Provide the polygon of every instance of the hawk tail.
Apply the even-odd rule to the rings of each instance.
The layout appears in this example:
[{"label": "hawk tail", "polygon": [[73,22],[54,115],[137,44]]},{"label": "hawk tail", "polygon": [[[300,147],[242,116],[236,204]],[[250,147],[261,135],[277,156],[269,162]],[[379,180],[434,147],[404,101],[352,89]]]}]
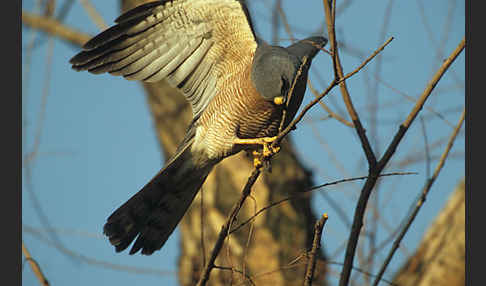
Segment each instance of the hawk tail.
[{"label": "hawk tail", "polygon": [[163,246],[189,207],[195,196],[215,163],[205,160],[195,160],[190,147],[193,142],[189,143],[170,160],[168,164],[148,183],[110,216],[104,226],[104,233],[109,239],[111,244],[115,246],[116,252],[120,252],[126,249],[136,237],[137,238],[129,253],[133,254],[141,250],[142,254],[149,255]]}]

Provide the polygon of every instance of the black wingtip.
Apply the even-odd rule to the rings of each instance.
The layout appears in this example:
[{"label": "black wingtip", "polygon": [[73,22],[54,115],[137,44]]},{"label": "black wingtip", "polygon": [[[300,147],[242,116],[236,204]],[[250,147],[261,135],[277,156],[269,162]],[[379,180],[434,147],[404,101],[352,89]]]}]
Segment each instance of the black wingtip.
[{"label": "black wingtip", "polygon": [[159,1],[149,2],[138,6],[132,9],[127,11],[118,17],[113,21],[116,23],[120,23],[136,18],[143,16],[149,15],[154,7],[163,5],[167,2],[171,1],[173,0],[167,0],[163,1]]},{"label": "black wingtip", "polygon": [[80,52],[74,56],[69,60],[69,63],[73,65],[73,67],[74,69],[76,65],[78,65],[83,57],[84,51]]},{"label": "black wingtip", "polygon": [[140,21],[140,19],[136,19],[126,24],[118,24],[110,27],[92,38],[82,46],[84,50],[92,50],[105,44],[121,36],[130,26],[135,24]]}]

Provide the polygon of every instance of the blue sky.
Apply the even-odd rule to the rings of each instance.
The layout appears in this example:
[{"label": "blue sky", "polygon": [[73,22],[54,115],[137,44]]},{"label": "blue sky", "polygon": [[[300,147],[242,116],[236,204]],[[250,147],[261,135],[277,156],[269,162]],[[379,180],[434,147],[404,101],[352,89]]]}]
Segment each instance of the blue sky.
[{"label": "blue sky", "polygon": [[[23,174],[22,207],[23,239],[53,285],[177,285],[175,276],[179,234],[177,229],[161,252],[151,256],[116,254],[110,244],[101,236],[102,226],[107,216],[149,180],[162,166],[163,158],[157,142],[143,90],[139,83],[108,75],[95,75],[71,71],[68,61],[79,49],[57,39],[53,40],[52,65],[48,66],[49,42],[34,50],[28,67],[25,50],[32,36],[31,29],[22,28],[23,72],[28,74],[23,83],[24,155],[33,150],[39,122],[43,122],[38,154],[32,164],[30,182],[25,167]],[[347,81],[349,91],[368,133],[378,134],[378,140],[372,140],[373,147],[381,154],[414,104],[384,84],[417,99],[440,64],[452,51],[464,36],[464,2],[455,0],[393,1],[388,22],[382,34],[388,1],[353,1],[336,20],[338,41],[343,41],[342,61],[345,72],[350,72],[390,36],[395,38],[381,55],[381,71],[375,94],[367,91],[378,82],[375,73],[379,61],[372,61],[364,70]],[[314,173],[315,185],[348,177],[365,176],[367,171],[364,155],[354,130],[332,119],[325,120],[326,113],[316,105],[292,134],[301,158]],[[424,155],[417,164],[399,165],[407,154],[424,151],[424,139],[421,118],[416,119],[386,170],[419,172],[413,176],[381,179],[378,198],[382,220],[379,225],[378,242],[387,237],[388,229],[396,227],[404,217],[423,186],[427,173]],[[441,114],[444,121],[425,108],[422,113],[428,143],[442,142],[430,150],[432,171],[453,129],[448,123],[456,124],[464,106],[465,57],[463,52],[436,88],[426,106]],[[384,277],[390,278],[403,262],[407,253],[412,253],[430,223],[446,201],[454,187],[464,175],[464,135],[462,131],[452,150],[452,157],[448,160],[418,217],[403,241],[405,249],[397,253]],[[287,1],[282,5],[296,38],[303,38],[320,31],[324,18],[322,1]],[[347,239],[348,230],[324,196],[316,193],[312,204],[317,215],[327,212],[330,218],[324,229],[323,245],[327,253],[332,253]],[[327,195],[337,202],[351,220],[362,182],[340,185],[328,190]],[[267,41],[271,40],[271,15],[268,9],[273,1],[255,1],[249,1],[257,33]],[[331,58],[323,52],[313,62],[310,78],[316,90],[323,90],[333,77]],[[36,208],[32,192],[64,247],[84,256],[79,261],[61,253],[38,236],[53,239],[44,228]],[[99,31],[76,0],[74,6],[65,20],[66,24],[93,35]],[[118,1],[106,0],[93,3],[109,26],[119,14]],[[164,275],[136,274],[107,267],[105,263],[167,271]],[[336,88],[324,101],[335,111],[346,111]],[[370,104],[377,97],[380,104],[377,128],[373,131]],[[25,266],[22,275],[24,285],[37,285],[30,267]],[[376,266],[370,271],[376,273],[390,246],[376,255]],[[289,37],[282,28],[280,32],[280,45],[289,45]],[[23,2],[23,10],[34,11],[35,0]],[[49,76],[47,97],[43,96],[47,74]],[[38,117],[44,103],[46,108],[42,121]],[[308,90],[303,105],[314,97]],[[343,262],[343,252],[333,260]],[[337,274],[341,268],[332,266]],[[442,47],[442,54],[438,54],[438,47]]]}]

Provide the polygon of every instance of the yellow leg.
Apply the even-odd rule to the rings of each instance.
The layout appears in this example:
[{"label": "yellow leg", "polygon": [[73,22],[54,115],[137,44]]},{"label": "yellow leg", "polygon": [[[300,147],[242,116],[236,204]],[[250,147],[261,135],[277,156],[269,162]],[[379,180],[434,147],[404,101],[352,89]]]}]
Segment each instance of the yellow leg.
[{"label": "yellow leg", "polygon": [[274,143],[272,142],[278,137],[276,136],[272,137],[268,137],[254,138],[241,139],[239,138],[235,139],[234,143],[236,144],[249,145],[262,145],[270,143]]}]

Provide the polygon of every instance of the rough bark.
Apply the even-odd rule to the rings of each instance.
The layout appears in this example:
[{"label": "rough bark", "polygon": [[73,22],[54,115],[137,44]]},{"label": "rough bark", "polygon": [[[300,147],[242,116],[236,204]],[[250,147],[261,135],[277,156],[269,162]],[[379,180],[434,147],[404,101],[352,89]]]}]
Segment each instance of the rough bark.
[{"label": "rough bark", "polygon": [[410,257],[395,277],[394,282],[401,286],[421,286],[430,285],[453,286],[460,286],[465,285],[465,189],[464,180],[458,185],[445,206],[441,211],[433,224],[429,227],[418,248],[414,255]]},{"label": "rough bark", "polygon": [[[230,242],[226,241],[226,245],[216,261],[216,265],[233,268],[253,277],[252,281],[258,285],[294,285],[303,283],[305,272],[305,260],[300,260],[297,266],[290,268],[286,266],[305,251],[311,247],[315,217],[311,212],[310,198],[295,200],[263,213],[255,220],[249,242],[250,224],[230,236]],[[252,162],[246,153],[242,152],[226,159],[215,167],[178,228],[181,233],[179,267],[179,280],[181,285],[194,285],[198,280],[203,263],[201,236],[201,225],[204,233],[205,257],[207,258],[228,213],[237,199],[253,167]],[[312,186],[311,174],[301,163],[297,157],[290,142],[284,140],[281,152],[272,161],[272,174],[266,172],[258,180],[253,188],[252,195],[254,199],[247,200],[236,223],[242,222],[258,209],[278,200]],[[163,82],[152,84],[144,84],[148,104],[154,120],[154,125],[161,147],[166,158],[172,154],[181,140],[192,117],[190,109],[183,96]],[[228,285],[230,281],[234,283],[243,282],[247,286],[250,282],[240,273],[216,269],[212,272],[209,285]],[[323,285],[326,269],[321,263],[315,270],[314,285]],[[148,1],[133,0],[121,0],[123,11]],[[201,215],[201,194],[203,194],[203,215]],[[274,271],[266,275],[257,274]],[[322,252],[318,258],[323,258]]]}]

